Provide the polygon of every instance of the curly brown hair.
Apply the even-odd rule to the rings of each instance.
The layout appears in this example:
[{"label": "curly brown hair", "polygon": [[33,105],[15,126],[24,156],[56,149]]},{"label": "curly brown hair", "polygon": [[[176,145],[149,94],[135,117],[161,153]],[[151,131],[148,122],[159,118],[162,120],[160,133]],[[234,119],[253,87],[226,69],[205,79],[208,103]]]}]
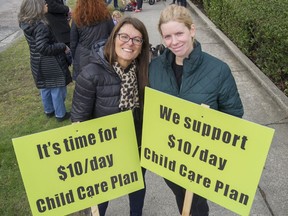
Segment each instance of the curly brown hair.
[{"label": "curly brown hair", "polygon": [[74,9],[72,14],[72,18],[78,27],[87,26],[93,25],[93,24],[104,21],[112,18],[106,4],[104,0],[77,0],[75,9]]}]

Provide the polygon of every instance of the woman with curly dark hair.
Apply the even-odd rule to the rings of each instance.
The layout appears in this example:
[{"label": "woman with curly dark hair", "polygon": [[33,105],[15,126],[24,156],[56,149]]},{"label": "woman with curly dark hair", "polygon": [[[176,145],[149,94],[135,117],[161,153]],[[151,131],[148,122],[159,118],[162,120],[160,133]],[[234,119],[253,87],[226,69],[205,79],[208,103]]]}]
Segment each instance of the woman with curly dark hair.
[{"label": "woman with curly dark hair", "polygon": [[97,41],[103,39],[107,39],[112,31],[114,25],[113,21],[106,4],[105,1],[93,0],[77,0],[76,6],[73,11],[72,18],[72,22],[70,38],[70,45],[72,53],[73,59],[73,79],[75,79],[79,74],[84,66],[88,64],[89,56],[92,45]]}]

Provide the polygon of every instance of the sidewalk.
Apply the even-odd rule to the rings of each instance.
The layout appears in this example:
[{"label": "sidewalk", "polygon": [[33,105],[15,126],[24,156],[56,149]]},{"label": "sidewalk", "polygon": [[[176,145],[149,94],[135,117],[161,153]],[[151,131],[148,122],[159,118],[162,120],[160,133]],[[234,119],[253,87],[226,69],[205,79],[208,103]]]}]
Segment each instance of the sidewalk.
[{"label": "sidewalk", "polygon": [[12,0],[8,1],[0,0],[1,5],[0,12],[0,52],[4,51],[10,44],[22,36],[23,34],[22,30],[19,28],[17,19],[17,15],[22,1],[16,0]]},{"label": "sidewalk", "polygon": [[[275,133],[266,162],[250,214],[260,216],[284,216],[288,214],[288,182],[287,178],[288,174],[288,143],[287,139],[288,125],[288,99],[247,57],[243,55],[233,43],[220,31],[216,28],[214,24],[197,9],[193,4],[188,1],[188,7],[191,9],[196,27],[196,38],[201,42],[203,50],[227,62],[232,70],[234,76],[244,105],[245,114],[243,118],[250,121],[276,129]],[[146,178],[147,189],[145,203],[143,212],[143,216],[173,216],[179,215],[174,197],[161,177],[148,171],[146,172]],[[154,45],[161,43],[161,39],[157,29],[158,20],[161,10],[172,2],[171,0],[156,2],[153,6],[146,3],[143,4],[143,11],[140,13],[126,12],[127,15],[135,16],[144,22],[147,28],[149,34],[150,42]],[[107,211],[107,216],[129,215],[128,195],[124,197],[111,201]],[[211,216],[230,216],[236,214],[216,204],[209,202],[210,212]]]}]

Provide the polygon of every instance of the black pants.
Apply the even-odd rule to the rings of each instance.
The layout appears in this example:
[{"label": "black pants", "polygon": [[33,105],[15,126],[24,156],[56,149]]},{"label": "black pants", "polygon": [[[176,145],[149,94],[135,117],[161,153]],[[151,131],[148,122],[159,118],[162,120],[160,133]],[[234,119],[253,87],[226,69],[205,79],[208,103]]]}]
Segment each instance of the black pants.
[{"label": "black pants", "polygon": [[113,5],[114,3],[114,8],[118,8],[118,0],[114,0]]},{"label": "black pants", "polygon": [[[208,216],[209,214],[209,208],[206,199],[196,194],[193,194],[193,198],[191,207],[190,212],[194,216]],[[183,208],[186,190],[180,186],[166,179],[164,179],[166,183],[175,195],[178,208],[178,209],[181,215],[182,214],[182,210]]]},{"label": "black pants", "polygon": [[[129,198],[130,214],[130,216],[142,216],[142,212],[143,208],[145,195],[146,191],[145,178],[146,169],[142,168],[143,179],[144,183],[144,188],[142,189],[129,194],[128,193]],[[98,204],[98,208],[100,216],[104,216],[106,212],[109,203],[108,201],[100,204]]]},{"label": "black pants", "polygon": [[144,0],[137,0],[137,9],[142,9],[143,1]]}]

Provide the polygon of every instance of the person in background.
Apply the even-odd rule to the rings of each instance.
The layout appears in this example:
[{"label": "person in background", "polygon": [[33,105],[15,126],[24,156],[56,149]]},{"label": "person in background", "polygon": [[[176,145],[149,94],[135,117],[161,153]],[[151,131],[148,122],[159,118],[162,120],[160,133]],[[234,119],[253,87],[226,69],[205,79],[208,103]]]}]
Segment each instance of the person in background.
[{"label": "person in background", "polygon": [[124,5],[126,6],[122,9],[124,10],[119,10],[122,12],[128,11],[127,12],[135,11],[137,7],[137,3],[136,0],[129,0],[129,1],[127,4],[126,1],[123,1],[123,5]]},{"label": "person in background", "polygon": [[[107,42],[101,41],[92,47],[90,63],[83,68],[76,81],[72,103],[71,122],[81,122],[117,113],[128,110],[132,110],[134,119],[135,128],[139,150],[141,145],[142,119],[144,99],[144,89],[148,84],[149,45],[148,33],[143,23],[136,18],[128,17],[124,17],[114,28]],[[129,194],[130,216],[141,216],[144,202],[145,192],[145,188]],[[108,205],[108,201],[98,205],[100,216],[104,216]],[[146,169],[142,169],[143,177]]]},{"label": "person in background", "polygon": [[182,7],[187,7],[187,1],[185,0],[180,0],[179,5],[184,6]]},{"label": "person in background", "polygon": [[[173,0],[171,4],[170,2],[170,6],[172,4],[175,4],[176,2],[176,0]],[[177,1],[177,5],[178,4],[178,0]]]},{"label": "person in background", "polygon": [[116,10],[114,10],[112,14],[112,18],[115,26],[117,23],[118,23],[123,16],[123,15],[120,11]]},{"label": "person in background", "polygon": [[137,0],[137,9],[135,10],[136,14],[137,12],[141,12],[142,10],[143,0]]},{"label": "person in background", "polygon": [[[199,104],[204,104],[210,106],[210,108],[238,117],[243,117],[243,107],[234,78],[228,65],[222,61],[202,51],[200,43],[195,38],[196,29],[189,11],[184,7],[173,4],[168,6],[161,12],[158,27],[160,33],[167,48],[165,50],[162,55],[152,60],[149,67],[149,79],[150,87],[165,93]],[[190,212],[194,216],[207,216],[209,213],[209,208],[206,199],[196,194],[194,194]],[[185,196],[185,189],[178,185],[166,179],[164,179],[167,184],[174,194],[176,198],[177,206],[181,215]]]},{"label": "person in background", "polygon": [[84,66],[88,64],[89,60],[89,57],[92,45],[97,41],[103,39],[107,39],[111,33],[114,27],[113,21],[106,4],[104,1],[94,0],[77,0],[76,6],[73,12],[72,17],[72,21],[70,37],[70,45],[72,53],[73,63],[73,78],[75,81]]},{"label": "person in background", "polygon": [[44,0],[23,0],[18,16],[19,26],[23,31],[29,47],[30,53],[30,61],[32,73],[36,86],[40,91],[44,108],[44,113],[49,117],[56,116],[56,119],[60,122],[69,118],[71,113],[66,112],[65,102],[67,90],[66,86],[72,81],[65,54],[70,49],[63,43],[57,42],[53,34],[48,25],[45,15],[48,9]]},{"label": "person in background", "polygon": [[[113,0],[113,1],[114,10],[118,10],[122,12],[124,12],[124,8],[119,7],[118,2],[118,0]],[[107,6],[108,5],[112,2],[112,0],[105,0]],[[122,0],[122,2],[125,6],[125,0]]]},{"label": "person in background", "polygon": [[46,17],[58,42],[62,42],[66,44],[69,48],[70,46],[70,31],[69,18],[71,15],[72,10],[62,1],[64,0],[46,0],[46,2],[48,6],[48,13],[46,13]]},{"label": "person in background", "polygon": [[[187,1],[185,0],[177,0],[177,5],[181,5],[182,6],[187,7]],[[176,0],[173,0],[171,4],[170,2],[170,5],[175,4],[176,4]]]},{"label": "person in background", "polygon": [[115,10],[116,8],[116,10],[119,9],[118,2],[118,0],[113,0],[113,5]]}]

